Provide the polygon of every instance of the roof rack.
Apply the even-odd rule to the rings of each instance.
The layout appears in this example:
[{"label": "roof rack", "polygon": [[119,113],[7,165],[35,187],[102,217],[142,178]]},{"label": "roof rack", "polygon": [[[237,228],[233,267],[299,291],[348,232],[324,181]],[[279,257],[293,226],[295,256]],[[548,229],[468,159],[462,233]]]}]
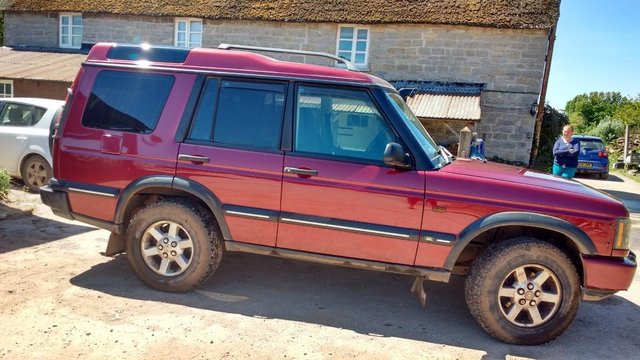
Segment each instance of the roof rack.
[{"label": "roof rack", "polygon": [[313,56],[328,58],[333,60],[344,64],[348,70],[355,71],[359,71],[353,63],[345,59],[328,53],[299,50],[276,48],[265,47],[249,46],[245,45],[227,44],[223,43],[218,46],[218,49],[228,50],[233,49],[249,50],[269,52],[286,53]]}]

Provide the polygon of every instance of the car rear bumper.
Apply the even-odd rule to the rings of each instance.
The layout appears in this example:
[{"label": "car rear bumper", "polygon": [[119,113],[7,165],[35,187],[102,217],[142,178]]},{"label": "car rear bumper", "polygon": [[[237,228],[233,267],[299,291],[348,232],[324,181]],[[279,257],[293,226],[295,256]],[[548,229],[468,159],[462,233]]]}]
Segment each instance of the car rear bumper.
[{"label": "car rear bumper", "polygon": [[74,220],[74,218],[71,213],[68,198],[67,192],[59,190],[60,186],[57,180],[52,178],[49,182],[47,186],[41,187],[40,192],[40,196],[43,203],[51,208],[54,214],[61,217]]},{"label": "car rear bumper", "polygon": [[577,172],[584,173],[592,173],[601,174],[608,173],[608,163],[604,163],[596,161],[579,160],[579,163],[577,168]]},{"label": "car rear bumper", "polygon": [[[637,267],[636,255],[631,251],[628,256],[623,258],[589,257],[583,257],[584,275],[584,282],[583,297],[587,300],[595,300],[603,298],[616,292],[628,289],[633,280]],[[595,298],[588,298],[589,294]]]}]

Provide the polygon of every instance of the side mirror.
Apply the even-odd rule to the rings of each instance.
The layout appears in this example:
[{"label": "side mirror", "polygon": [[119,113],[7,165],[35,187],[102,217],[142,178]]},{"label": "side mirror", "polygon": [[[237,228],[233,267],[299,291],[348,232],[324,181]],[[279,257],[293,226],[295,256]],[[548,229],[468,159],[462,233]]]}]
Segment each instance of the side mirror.
[{"label": "side mirror", "polygon": [[409,154],[405,152],[403,148],[399,143],[391,142],[386,145],[384,152],[384,156],[383,161],[387,164],[397,168],[404,169],[408,169],[412,167]]}]

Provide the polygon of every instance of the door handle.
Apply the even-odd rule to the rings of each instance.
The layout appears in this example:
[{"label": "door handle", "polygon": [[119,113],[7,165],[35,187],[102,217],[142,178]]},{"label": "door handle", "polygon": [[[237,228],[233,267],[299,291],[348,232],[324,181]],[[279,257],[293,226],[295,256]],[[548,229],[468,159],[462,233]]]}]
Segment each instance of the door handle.
[{"label": "door handle", "polygon": [[309,169],[305,169],[290,167],[285,167],[283,172],[290,174],[294,174],[306,176],[315,176],[319,175],[317,170]]},{"label": "door handle", "polygon": [[210,161],[209,157],[203,156],[198,156],[183,154],[179,154],[178,156],[178,160],[189,161],[194,162],[207,163]]},{"label": "door handle", "polygon": [[17,136],[16,139],[19,140],[28,140],[28,137],[26,136]]}]

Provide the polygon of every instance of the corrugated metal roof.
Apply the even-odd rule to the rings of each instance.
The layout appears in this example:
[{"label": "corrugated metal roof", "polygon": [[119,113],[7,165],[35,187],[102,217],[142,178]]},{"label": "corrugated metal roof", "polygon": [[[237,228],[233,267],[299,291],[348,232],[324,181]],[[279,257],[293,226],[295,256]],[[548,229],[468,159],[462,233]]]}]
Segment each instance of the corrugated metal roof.
[{"label": "corrugated metal roof", "polygon": [[406,99],[407,104],[417,117],[421,118],[438,119],[463,120],[479,121],[481,116],[480,99],[480,95],[472,96],[442,95],[438,94],[418,93]]},{"label": "corrugated metal roof", "polygon": [[72,82],[86,57],[84,54],[49,52],[31,51],[25,51],[13,49],[5,47],[0,47],[0,78],[11,79],[25,79]]}]

